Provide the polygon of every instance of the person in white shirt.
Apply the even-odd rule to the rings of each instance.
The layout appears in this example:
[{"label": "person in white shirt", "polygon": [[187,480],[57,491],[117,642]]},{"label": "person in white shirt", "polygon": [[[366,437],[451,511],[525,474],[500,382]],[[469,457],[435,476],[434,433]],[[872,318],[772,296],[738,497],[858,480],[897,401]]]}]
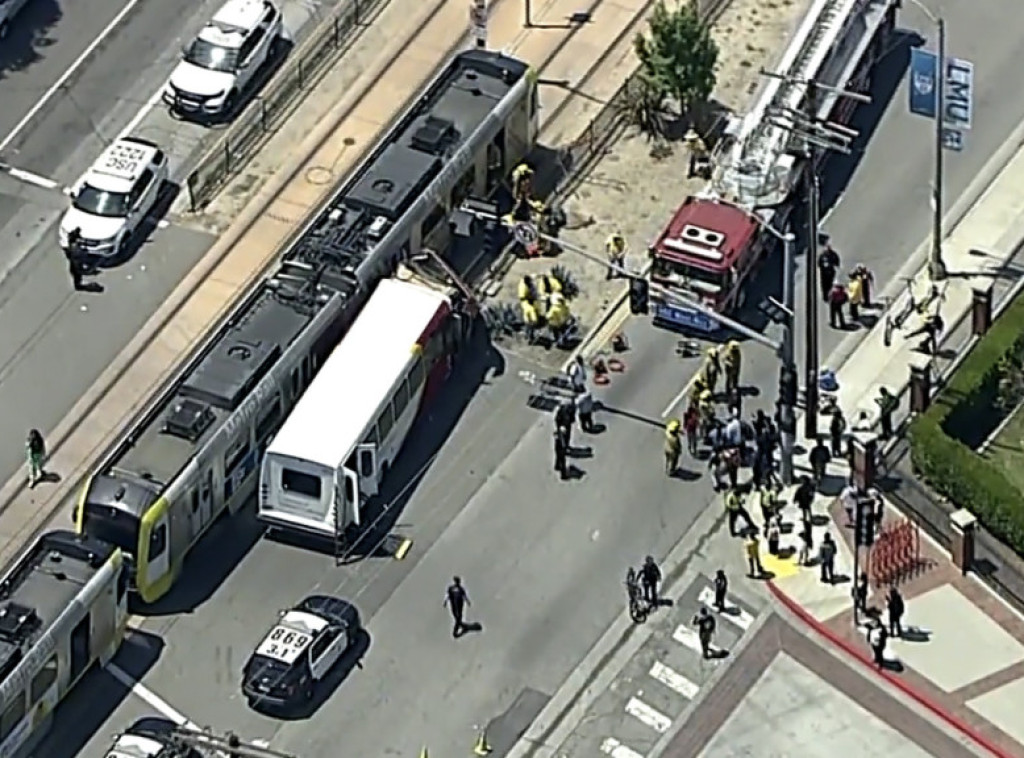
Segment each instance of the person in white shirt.
[{"label": "person in white shirt", "polygon": [[840,502],[846,513],[850,524],[854,523],[857,504],[861,493],[859,489],[852,480],[849,480],[843,489],[840,494]]},{"label": "person in white shirt", "polygon": [[725,433],[726,445],[730,447],[740,447],[743,441],[742,434],[742,424],[738,416],[734,415],[728,422],[725,427]]},{"label": "person in white shirt", "polygon": [[586,391],[587,373],[585,365],[582,356],[577,356],[567,368],[566,373],[573,390],[577,393],[582,393]]}]

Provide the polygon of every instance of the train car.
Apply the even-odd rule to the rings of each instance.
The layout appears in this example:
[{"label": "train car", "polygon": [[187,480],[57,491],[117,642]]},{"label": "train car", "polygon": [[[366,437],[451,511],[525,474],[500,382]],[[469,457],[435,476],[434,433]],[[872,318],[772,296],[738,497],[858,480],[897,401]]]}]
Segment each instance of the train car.
[{"label": "train car", "polygon": [[82,489],[75,512],[77,531],[117,544],[130,560],[132,586],[143,603],[152,603],[167,593],[180,573],[186,555],[219,515],[235,513],[254,496],[260,457],[270,439],[379,282],[394,272],[398,262],[428,247],[441,251],[450,232],[448,217],[468,196],[489,197],[533,146],[537,130],[536,78],[526,64],[496,52],[473,50],[455,56],[353,174],[298,233],[285,252],[276,270],[246,294],[222,323],[112,445]]},{"label": "train car", "polygon": [[275,531],[291,532],[320,539],[338,539],[348,528],[360,526],[362,503],[375,494],[400,450],[424,401],[437,391],[450,371],[450,357],[458,350],[468,332],[467,323],[444,292],[425,284],[390,279],[382,281],[341,344],[335,349],[267,449],[261,467],[257,517]]},{"label": "train car", "polygon": [[0,758],[25,758],[52,727],[53,711],[95,662],[107,663],[122,643],[127,625],[128,570],[118,547],[68,531],[53,531],[40,535],[24,554],[7,567],[0,582]]}]

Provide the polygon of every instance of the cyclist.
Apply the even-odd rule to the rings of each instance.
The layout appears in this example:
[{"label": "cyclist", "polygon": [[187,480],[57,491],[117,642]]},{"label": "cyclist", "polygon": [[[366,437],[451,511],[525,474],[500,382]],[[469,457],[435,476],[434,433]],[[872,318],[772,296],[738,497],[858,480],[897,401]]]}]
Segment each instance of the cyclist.
[{"label": "cyclist", "polygon": [[644,563],[640,571],[640,581],[642,586],[645,601],[653,608],[658,607],[659,603],[659,597],[658,592],[662,577],[661,571],[651,555],[645,557]]}]

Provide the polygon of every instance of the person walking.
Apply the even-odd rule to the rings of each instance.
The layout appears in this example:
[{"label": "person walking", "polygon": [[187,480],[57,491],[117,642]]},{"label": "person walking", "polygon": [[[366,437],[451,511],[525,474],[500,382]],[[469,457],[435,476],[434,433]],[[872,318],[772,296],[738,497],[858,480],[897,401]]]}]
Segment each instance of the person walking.
[{"label": "person walking", "polygon": [[711,658],[713,652],[711,644],[715,630],[716,624],[715,620],[706,607],[701,607],[700,611],[694,616],[692,622],[697,628],[698,638],[702,653],[702,657],[705,659]]},{"label": "person walking", "polygon": [[873,655],[873,659],[876,666],[881,669],[885,666],[885,652],[888,635],[885,626],[880,622],[876,622],[872,626],[868,633],[868,639]]},{"label": "person walking", "polygon": [[700,414],[696,404],[692,403],[688,406],[683,418],[683,428],[686,436],[687,446],[690,455],[696,457],[698,454],[698,450],[700,419]]},{"label": "person walking", "polygon": [[572,390],[577,393],[581,393],[587,390],[587,370],[582,356],[577,356],[568,366],[566,372]]},{"label": "person walking", "polygon": [[657,608],[660,604],[659,593],[659,589],[662,579],[661,571],[655,562],[652,556],[648,555],[645,559],[644,563],[640,571],[640,579],[645,600],[651,608]]},{"label": "person walking", "polygon": [[890,634],[894,637],[903,637],[903,629],[901,621],[905,611],[905,605],[902,596],[894,584],[889,590],[886,601]]},{"label": "person walking", "polygon": [[819,276],[819,281],[822,298],[826,303],[829,302],[829,294],[835,282],[837,274],[841,264],[840,258],[838,254],[830,244],[827,244],[824,249],[819,255],[817,263]]},{"label": "person walking", "polygon": [[860,308],[864,305],[863,296],[863,280],[854,274],[851,274],[847,288],[850,317],[852,321],[859,322],[860,316]]},{"label": "person walking", "polygon": [[832,458],[841,458],[843,455],[842,444],[847,425],[846,419],[838,405],[834,410],[831,416],[829,430],[831,453]]},{"label": "person walking", "polygon": [[46,476],[45,469],[46,449],[43,436],[38,430],[33,428],[28,434],[26,444],[27,463],[29,471],[28,482],[31,489]]},{"label": "person walking", "polygon": [[728,590],[728,578],[723,569],[717,569],[714,581],[714,607],[720,614],[727,610],[726,601]]},{"label": "person walking", "polygon": [[757,535],[757,530],[751,527],[746,530],[746,537],[744,543],[744,550],[748,568],[748,577],[753,578],[760,578],[765,574],[760,559],[760,544]]},{"label": "person walking", "polygon": [[467,631],[468,627],[464,620],[465,609],[472,605],[460,577],[456,575],[452,578],[452,583],[447,587],[445,599],[443,605],[449,608],[453,621],[453,638],[458,638]]},{"label": "person walking", "polygon": [[561,402],[555,412],[555,427],[563,433],[567,451],[571,446],[572,428],[575,421],[576,410],[576,406],[575,402],[570,402]]},{"label": "person walking", "polygon": [[862,262],[855,267],[853,275],[856,280],[860,282],[862,297],[862,304],[864,308],[872,308],[872,302],[871,295],[873,290],[874,280],[873,274]]},{"label": "person walking", "polygon": [[853,591],[853,597],[855,609],[860,612],[866,612],[869,592],[869,582],[867,573],[862,571],[855,584]]},{"label": "person walking", "polygon": [[812,522],[812,507],[815,494],[814,484],[809,476],[802,476],[799,484],[793,495],[794,501],[801,513],[803,520],[808,522]]},{"label": "person walking", "polygon": [[828,447],[824,443],[820,436],[815,442],[808,455],[808,459],[811,467],[814,478],[815,486],[820,486],[824,480],[826,475],[827,467],[831,457]]},{"label": "person walking", "polygon": [[713,396],[717,389],[717,383],[721,373],[721,363],[718,349],[714,347],[709,347],[706,352],[701,374],[707,391]]},{"label": "person walking", "polygon": [[737,488],[734,487],[726,491],[724,499],[728,522],[729,531],[731,537],[742,536],[742,532],[737,529],[737,523],[740,518],[743,518],[747,529],[753,527],[753,523],[751,518],[745,507],[741,496]]},{"label": "person walking", "polygon": [[594,408],[594,402],[592,394],[589,390],[585,390],[576,397],[576,410],[582,431],[589,434],[594,432],[595,426],[593,418]]},{"label": "person walking", "polygon": [[826,532],[819,549],[820,582],[832,585],[835,583],[835,575],[834,571],[837,548],[830,533]]},{"label": "person walking", "polygon": [[627,244],[625,239],[622,234],[616,231],[609,235],[605,243],[606,256],[609,264],[606,270],[606,280],[611,280],[623,275],[622,271],[625,267],[625,260],[627,252]]},{"label": "person walking", "polygon": [[875,401],[879,409],[879,417],[881,428],[881,439],[890,439],[893,435],[893,430],[892,417],[899,404],[898,399],[884,386],[879,388],[878,396],[876,397]]},{"label": "person walking", "polygon": [[799,532],[800,544],[798,555],[798,564],[801,566],[808,566],[810,562],[810,558],[813,547],[813,530],[811,521],[804,518],[801,522],[801,527]]},{"label": "person walking", "polygon": [[837,281],[830,290],[828,294],[829,318],[831,327],[840,330],[845,330],[846,324],[843,310],[848,301],[848,295],[844,286]]},{"label": "person walking", "polygon": [[554,468],[559,474],[562,480],[567,479],[569,474],[567,462],[568,456],[568,432],[560,427],[556,427],[553,434],[554,446]]},{"label": "person walking", "polygon": [[75,291],[82,291],[86,289],[83,279],[87,271],[85,252],[83,248],[80,228],[76,227],[69,232],[64,250],[68,265],[68,270]]},{"label": "person walking", "polygon": [[681,423],[676,419],[672,419],[667,424],[665,430],[664,450],[665,468],[666,475],[670,477],[674,476],[678,470],[679,462],[682,450],[682,442],[680,434]]},{"label": "person walking", "polygon": [[721,362],[725,377],[725,391],[727,396],[738,395],[740,386],[740,375],[742,358],[740,346],[738,342],[734,340],[730,340],[725,347]]}]

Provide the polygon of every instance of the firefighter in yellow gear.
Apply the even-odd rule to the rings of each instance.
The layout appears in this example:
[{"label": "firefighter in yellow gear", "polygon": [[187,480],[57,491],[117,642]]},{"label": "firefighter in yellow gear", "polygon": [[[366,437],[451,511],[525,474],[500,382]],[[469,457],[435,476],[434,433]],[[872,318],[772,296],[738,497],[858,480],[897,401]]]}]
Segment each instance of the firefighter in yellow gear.
[{"label": "firefighter in yellow gear", "polygon": [[738,391],[741,365],[741,350],[738,342],[734,340],[730,340],[724,347],[721,362],[725,377],[725,392],[730,395]]},{"label": "firefighter in yellow gear", "polygon": [[710,390],[705,389],[700,395],[697,402],[701,421],[701,436],[704,437],[708,434],[715,420],[716,412],[712,394]]},{"label": "firefighter in yellow gear", "polygon": [[737,524],[741,517],[744,519],[746,528],[752,527],[752,521],[746,509],[741,495],[735,488],[731,488],[725,493],[724,502],[728,520],[728,524],[730,535],[734,537],[738,535]]},{"label": "firefighter in yellow gear", "polygon": [[609,266],[606,271],[606,279],[613,279],[622,275],[620,269],[624,268],[627,251],[627,244],[625,238],[617,231],[609,235],[605,243],[605,248]]},{"label": "firefighter in yellow gear", "polygon": [[535,171],[527,163],[521,163],[514,168],[512,172],[512,184],[513,196],[517,201],[523,198],[529,199],[532,191],[532,179]]},{"label": "firefighter in yellow gear", "polygon": [[759,504],[763,520],[763,528],[767,534],[769,526],[774,523],[778,526],[781,522],[781,514],[778,505],[778,497],[775,488],[770,486],[763,486],[758,490]]},{"label": "firefighter in yellow gear", "polygon": [[690,178],[707,170],[709,159],[709,154],[707,146],[702,137],[691,127],[684,136],[684,141],[689,150],[689,154],[688,177]]},{"label": "firefighter in yellow gear", "polygon": [[524,334],[529,344],[533,344],[535,342],[537,330],[541,324],[540,315],[536,306],[529,300],[521,298],[520,303],[521,313],[524,325]]},{"label": "firefighter in yellow gear", "polygon": [[714,348],[708,348],[702,370],[702,376],[704,377],[708,390],[713,394],[716,390],[717,384],[721,371],[721,365],[719,359],[718,351]]},{"label": "firefighter in yellow gear", "polygon": [[573,318],[566,299],[563,294],[559,292],[554,292],[550,297],[546,317],[548,325],[551,329],[556,342],[561,339],[562,335],[569,326]]},{"label": "firefighter in yellow gear", "polygon": [[690,405],[699,405],[700,399],[703,393],[708,391],[707,381],[702,374],[699,374],[694,378],[689,395]]},{"label": "firefighter in yellow gear", "polygon": [[676,419],[672,419],[667,424],[665,428],[665,440],[664,451],[666,475],[672,476],[677,472],[682,449],[681,423]]}]

